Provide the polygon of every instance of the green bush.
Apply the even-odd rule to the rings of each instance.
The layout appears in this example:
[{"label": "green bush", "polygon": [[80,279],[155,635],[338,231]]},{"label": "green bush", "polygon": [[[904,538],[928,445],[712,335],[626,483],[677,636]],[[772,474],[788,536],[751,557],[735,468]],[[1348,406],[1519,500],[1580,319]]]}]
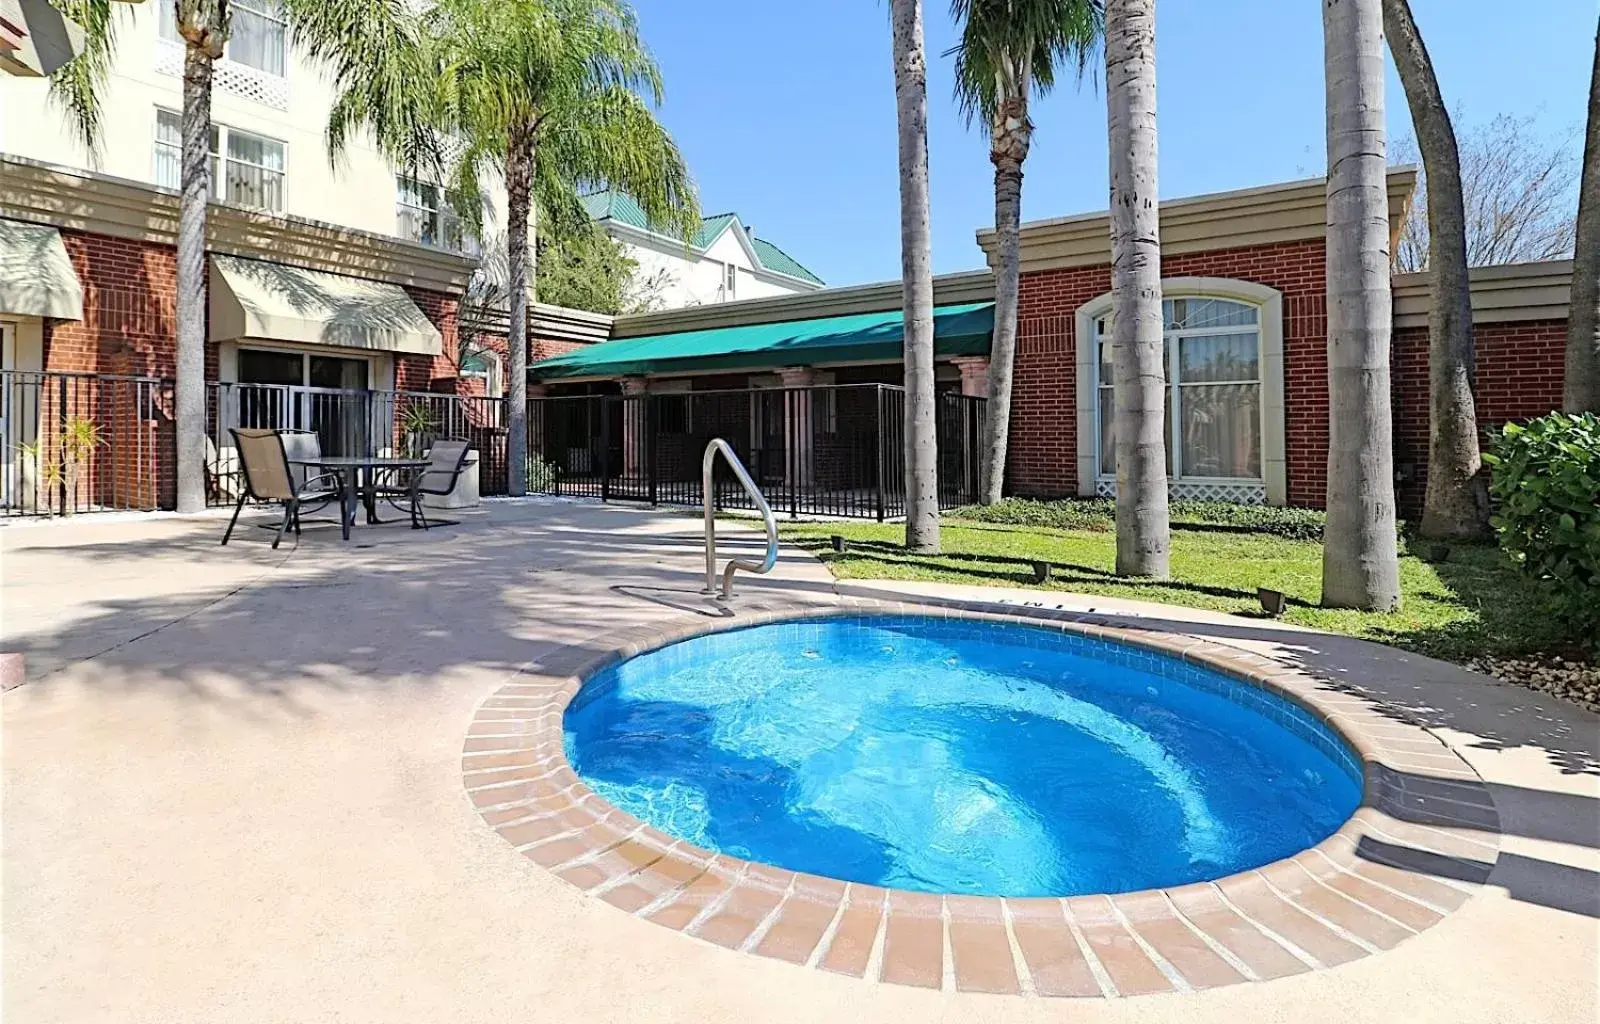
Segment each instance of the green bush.
[{"label": "green bush", "polygon": [[1492,470],[1491,495],[1496,505],[1491,521],[1502,547],[1527,574],[1546,583],[1556,611],[1593,644],[1600,629],[1600,416],[1553,413],[1524,424],[1506,424],[1484,457]]},{"label": "green bush", "polygon": [[534,494],[546,493],[554,490],[557,478],[557,467],[535,455],[529,455],[527,463],[527,472],[525,480],[525,493]]},{"label": "green bush", "polygon": [[[1175,529],[1216,527],[1232,531],[1266,534],[1290,539],[1317,540],[1322,536],[1325,514],[1319,510],[1252,505],[1207,501],[1173,501],[1170,506],[1170,518]],[[1115,502],[1111,498],[1069,499],[1052,501],[1012,498],[991,505],[962,508],[950,514],[955,518],[999,524],[1059,529],[1112,530],[1115,524]]]}]

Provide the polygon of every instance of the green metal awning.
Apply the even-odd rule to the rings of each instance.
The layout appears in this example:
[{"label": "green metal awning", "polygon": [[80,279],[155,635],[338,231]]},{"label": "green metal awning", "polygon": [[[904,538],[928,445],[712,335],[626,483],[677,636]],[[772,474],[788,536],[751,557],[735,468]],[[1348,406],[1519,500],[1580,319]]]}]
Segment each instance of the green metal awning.
[{"label": "green metal awning", "polygon": [[[898,310],[793,321],[711,329],[616,340],[585,347],[538,362],[529,368],[530,377],[540,380],[580,377],[610,377],[675,374],[720,370],[765,369],[856,362],[896,362],[902,359],[903,314]],[[935,311],[935,351],[939,357],[989,354],[994,317],[992,302],[937,307]]]}]

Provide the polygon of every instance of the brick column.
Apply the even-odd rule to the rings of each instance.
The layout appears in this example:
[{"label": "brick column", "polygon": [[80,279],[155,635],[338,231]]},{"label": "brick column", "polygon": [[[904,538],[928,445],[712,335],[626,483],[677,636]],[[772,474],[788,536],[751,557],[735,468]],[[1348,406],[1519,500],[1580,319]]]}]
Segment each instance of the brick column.
[{"label": "brick column", "polygon": [[644,445],[648,436],[646,423],[648,383],[645,377],[624,377],[619,381],[623,397],[623,472],[625,477],[637,478],[642,470],[645,456]]},{"label": "brick column", "polygon": [[967,356],[954,358],[950,361],[961,373],[961,394],[970,397],[988,397],[990,359],[985,356]]},{"label": "brick column", "polygon": [[[951,359],[961,374],[960,391],[962,396],[986,399],[988,395],[990,360],[987,356],[967,356]],[[967,479],[979,481],[980,488],[986,462],[987,447],[984,432],[974,425],[963,445],[964,452],[963,467]]]},{"label": "brick column", "polygon": [[[812,421],[813,393],[806,391],[785,390],[785,455],[784,478],[786,488],[810,487],[814,479],[812,442],[813,438]],[[810,367],[779,369],[779,375],[784,389],[798,389],[811,387],[816,375]]]}]

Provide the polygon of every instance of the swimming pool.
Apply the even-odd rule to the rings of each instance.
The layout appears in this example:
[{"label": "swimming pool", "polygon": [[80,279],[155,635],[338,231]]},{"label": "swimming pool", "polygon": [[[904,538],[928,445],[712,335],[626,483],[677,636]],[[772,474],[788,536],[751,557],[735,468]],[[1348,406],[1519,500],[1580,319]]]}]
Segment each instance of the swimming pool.
[{"label": "swimming pool", "polygon": [[1142,649],[1059,630],[970,620],[875,615],[813,618],[702,635],[614,664],[589,679],[565,712],[565,752],[575,771],[604,799],[677,838],[728,855],[854,882],[931,892],[1015,897],[1125,892],[1217,878],[1292,855],[1332,834],[1361,800],[1359,762],[1342,740],[1301,706],[1221,673]]}]

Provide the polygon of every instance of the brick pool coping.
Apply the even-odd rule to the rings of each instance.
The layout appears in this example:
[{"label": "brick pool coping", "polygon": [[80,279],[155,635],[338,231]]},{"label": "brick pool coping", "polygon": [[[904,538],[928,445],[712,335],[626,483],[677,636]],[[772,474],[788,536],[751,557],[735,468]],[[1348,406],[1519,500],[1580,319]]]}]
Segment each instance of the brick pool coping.
[{"label": "brick pool coping", "polygon": [[[979,603],[930,604],[846,598],[836,604],[620,630],[559,649],[484,699],[469,728],[461,764],[468,797],[485,822],[534,863],[622,911],[733,950],[870,980],[962,992],[1079,997],[1130,996],[1265,981],[1339,965],[1392,948],[1458,909],[1486,882],[1499,856],[1499,819],[1488,789],[1471,767],[1429,732],[1369,698],[1269,658],[1192,636],[1135,627],[1100,616],[1038,609],[1001,613]],[[1296,856],[1210,882],[1106,896],[1010,898],[926,894],[834,880],[713,853],[667,835],[609,804],[579,779],[563,753],[562,714],[587,678],[622,659],[693,636],[769,623],[842,615],[910,614],[1048,627],[1166,654],[1287,698],[1308,710],[1347,742],[1363,764],[1363,804],[1335,834]]]}]

